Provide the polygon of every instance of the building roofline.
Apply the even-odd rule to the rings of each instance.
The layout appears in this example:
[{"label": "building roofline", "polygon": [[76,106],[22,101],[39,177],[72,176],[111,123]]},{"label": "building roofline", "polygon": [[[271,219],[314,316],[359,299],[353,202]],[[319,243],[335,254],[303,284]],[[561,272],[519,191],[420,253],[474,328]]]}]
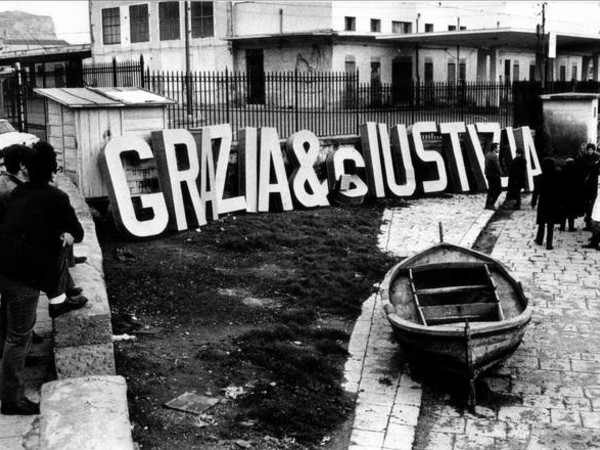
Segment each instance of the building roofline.
[{"label": "building roofline", "polygon": [[[502,47],[525,48],[538,48],[542,41],[537,32],[529,30],[512,28],[497,28],[493,29],[463,30],[391,35],[377,36],[377,41],[411,45],[442,45],[447,47],[456,46],[465,46],[479,48],[495,48]],[[546,42],[550,41],[549,36],[553,34],[556,38],[557,50],[566,51],[579,51],[583,52],[600,51],[600,35],[587,35],[571,33],[547,33]]]},{"label": "building roofline", "polygon": [[61,61],[74,58],[80,59],[84,59],[92,56],[91,48],[91,44],[82,44],[80,45],[70,45],[45,48],[40,48],[24,50],[17,50],[0,53],[0,66],[12,65],[17,62],[24,63],[35,63]]}]

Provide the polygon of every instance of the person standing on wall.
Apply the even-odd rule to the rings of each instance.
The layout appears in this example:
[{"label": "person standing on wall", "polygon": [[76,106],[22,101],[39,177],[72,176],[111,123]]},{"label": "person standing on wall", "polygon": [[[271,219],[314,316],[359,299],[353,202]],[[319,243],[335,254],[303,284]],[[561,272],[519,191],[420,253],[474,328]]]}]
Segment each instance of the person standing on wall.
[{"label": "person standing on wall", "polygon": [[493,143],[485,157],[485,174],[488,185],[488,189],[485,207],[484,209],[495,210],[495,204],[501,193],[502,188],[501,185],[501,170],[499,160],[499,143]]}]

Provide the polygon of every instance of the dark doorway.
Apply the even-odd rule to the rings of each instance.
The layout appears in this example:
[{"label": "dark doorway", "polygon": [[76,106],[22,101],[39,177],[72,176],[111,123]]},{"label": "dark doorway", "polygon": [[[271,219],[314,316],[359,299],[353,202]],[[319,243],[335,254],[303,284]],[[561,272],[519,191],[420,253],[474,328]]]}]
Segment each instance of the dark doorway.
[{"label": "dark doorway", "polygon": [[413,105],[412,81],[412,59],[409,57],[395,57],[392,62],[392,100],[395,105],[406,103]]},{"label": "dark doorway", "polygon": [[246,52],[246,68],[248,80],[248,104],[265,104],[265,84],[264,61],[263,49],[248,49]]}]

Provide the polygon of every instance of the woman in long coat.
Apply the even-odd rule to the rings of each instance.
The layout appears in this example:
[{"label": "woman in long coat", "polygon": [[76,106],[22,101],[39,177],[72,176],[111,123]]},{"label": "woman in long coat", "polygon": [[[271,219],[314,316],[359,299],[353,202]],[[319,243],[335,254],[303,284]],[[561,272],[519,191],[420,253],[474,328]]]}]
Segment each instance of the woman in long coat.
[{"label": "woman in long coat", "polygon": [[562,185],[560,173],[557,169],[555,160],[551,158],[547,158],[542,161],[542,173],[534,178],[534,189],[531,204],[534,209],[537,203],[537,218],[536,222],[538,226],[535,243],[543,246],[544,234],[546,234],[546,248],[549,250],[553,249],[553,234],[555,225],[562,222],[564,215],[563,211],[564,207],[564,189]]}]

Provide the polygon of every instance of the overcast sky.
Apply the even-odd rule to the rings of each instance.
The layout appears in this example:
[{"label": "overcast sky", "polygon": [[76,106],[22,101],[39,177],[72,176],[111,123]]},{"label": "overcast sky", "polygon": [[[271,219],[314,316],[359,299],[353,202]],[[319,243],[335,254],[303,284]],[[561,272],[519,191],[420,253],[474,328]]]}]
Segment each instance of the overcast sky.
[{"label": "overcast sky", "polygon": [[90,43],[89,29],[88,0],[54,1],[12,1],[0,0],[0,11],[24,11],[32,14],[49,16],[53,18],[56,32],[58,38],[63,39],[72,44]]},{"label": "overcast sky", "polygon": [[[63,39],[73,44],[90,43],[89,29],[88,0],[52,1],[30,1],[26,0],[14,1],[0,0],[0,11],[17,10],[39,15],[47,15],[53,18],[58,39]],[[595,20],[600,18],[600,1],[548,1],[547,12],[552,15],[552,19],[571,24],[583,21],[587,22],[592,16]],[[514,1],[512,6],[517,5],[517,9],[522,9],[524,14],[531,15],[533,10],[541,10],[541,1]],[[475,5],[484,8],[485,2],[470,1],[465,3],[470,6]],[[449,4],[459,2],[442,2]]]}]

